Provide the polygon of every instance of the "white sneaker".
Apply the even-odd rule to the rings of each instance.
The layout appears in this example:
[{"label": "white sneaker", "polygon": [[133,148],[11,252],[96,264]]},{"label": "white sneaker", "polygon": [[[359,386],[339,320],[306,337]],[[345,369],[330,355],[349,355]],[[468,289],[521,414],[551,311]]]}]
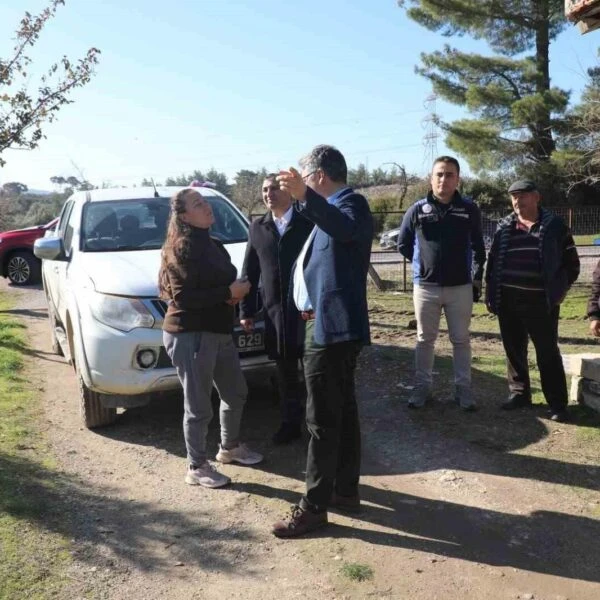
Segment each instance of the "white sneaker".
[{"label": "white sneaker", "polygon": [[241,443],[237,446],[230,449],[225,449],[220,444],[219,450],[216,456],[216,460],[222,463],[229,463],[236,462],[243,465],[253,465],[262,462],[264,457],[260,453],[252,451],[244,444]]},{"label": "white sneaker", "polygon": [[215,488],[222,487],[229,484],[231,482],[230,478],[216,470],[207,460],[201,465],[194,468],[190,465],[184,481],[190,485],[200,485],[209,488]]}]

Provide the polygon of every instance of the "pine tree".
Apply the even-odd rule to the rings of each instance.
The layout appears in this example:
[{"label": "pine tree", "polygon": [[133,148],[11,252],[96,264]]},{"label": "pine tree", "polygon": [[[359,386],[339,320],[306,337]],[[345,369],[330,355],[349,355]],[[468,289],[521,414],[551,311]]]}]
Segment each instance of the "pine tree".
[{"label": "pine tree", "polygon": [[569,112],[558,147],[552,158],[553,165],[564,172],[571,188],[578,187],[578,195],[588,196],[591,203],[597,204],[597,195],[600,188],[600,67],[588,68],[588,82],[582,94],[580,102]]},{"label": "pine tree", "polygon": [[435,92],[449,102],[466,107],[475,117],[440,124],[446,132],[447,146],[464,157],[475,171],[544,163],[548,163],[556,147],[555,133],[568,106],[569,92],[551,86],[549,63],[549,45],[566,25],[563,0],[399,0],[398,5],[405,7],[409,17],[425,27],[448,37],[467,35],[475,39],[485,40],[495,54],[488,56],[460,51],[446,44],[442,50],[421,54],[421,64],[415,70],[431,81]]}]

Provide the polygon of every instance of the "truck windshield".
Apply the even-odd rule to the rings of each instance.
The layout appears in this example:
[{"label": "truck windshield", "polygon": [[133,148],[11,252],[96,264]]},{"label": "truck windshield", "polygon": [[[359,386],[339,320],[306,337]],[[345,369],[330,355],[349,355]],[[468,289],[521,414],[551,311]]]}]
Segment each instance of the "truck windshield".
[{"label": "truck windshield", "polygon": [[[96,202],[86,204],[83,211],[81,233],[81,250],[87,252],[102,252],[159,249],[163,246],[170,213],[169,198],[149,198],[142,199]],[[248,224],[225,199],[215,195],[206,195],[202,196],[211,203],[216,222],[210,228],[210,235],[225,243],[245,242],[248,238]]]}]

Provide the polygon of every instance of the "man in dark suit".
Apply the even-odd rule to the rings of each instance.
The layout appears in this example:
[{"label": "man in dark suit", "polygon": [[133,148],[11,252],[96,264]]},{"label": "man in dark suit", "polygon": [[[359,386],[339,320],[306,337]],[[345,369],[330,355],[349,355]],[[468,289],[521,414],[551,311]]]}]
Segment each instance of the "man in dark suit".
[{"label": "man in dark suit", "polygon": [[358,487],[360,472],[360,428],[355,391],[354,376],[357,358],[363,345],[370,343],[366,283],[373,233],[373,221],[367,200],[347,185],[347,166],[343,156],[335,147],[320,145],[300,161],[302,174],[295,169],[281,172],[278,178],[281,187],[296,200],[295,209],[315,225],[297,260],[293,273],[293,300],[305,321],[304,372],[307,389],[306,421],[310,436],[306,472],[306,493],[286,518],[274,524],[272,531],[277,537],[295,537],[327,525],[327,510],[330,505],[348,511],[360,511]]},{"label": "man in dark suit", "polygon": [[254,319],[258,310],[258,286],[261,279],[261,292],[265,323],[265,344],[270,358],[276,360],[278,386],[279,390],[282,422],[280,427],[273,437],[274,444],[284,444],[300,437],[303,413],[302,398],[302,387],[299,381],[298,362],[302,355],[302,340],[299,335],[300,316],[295,307],[287,302],[291,269],[313,227],[312,223],[293,210],[291,195],[280,188],[274,173],[265,177],[262,186],[262,198],[269,212],[251,223],[243,270],[251,285],[251,291],[240,303],[240,322],[245,331],[253,331]]}]

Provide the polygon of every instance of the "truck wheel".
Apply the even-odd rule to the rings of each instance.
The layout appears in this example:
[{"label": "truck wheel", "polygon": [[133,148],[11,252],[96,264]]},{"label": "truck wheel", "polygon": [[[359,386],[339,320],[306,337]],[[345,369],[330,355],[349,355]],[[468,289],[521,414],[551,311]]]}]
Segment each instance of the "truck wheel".
[{"label": "truck wheel", "polygon": [[86,386],[80,373],[77,371],[80,400],[80,413],[82,421],[85,427],[89,429],[109,425],[115,422],[116,418],[116,408],[105,408],[102,404],[100,398],[100,394],[91,390]]},{"label": "truck wheel", "polygon": [[32,253],[25,251],[19,251],[10,256],[7,263],[7,274],[10,281],[15,285],[28,285],[39,282],[41,275],[41,262]]}]

